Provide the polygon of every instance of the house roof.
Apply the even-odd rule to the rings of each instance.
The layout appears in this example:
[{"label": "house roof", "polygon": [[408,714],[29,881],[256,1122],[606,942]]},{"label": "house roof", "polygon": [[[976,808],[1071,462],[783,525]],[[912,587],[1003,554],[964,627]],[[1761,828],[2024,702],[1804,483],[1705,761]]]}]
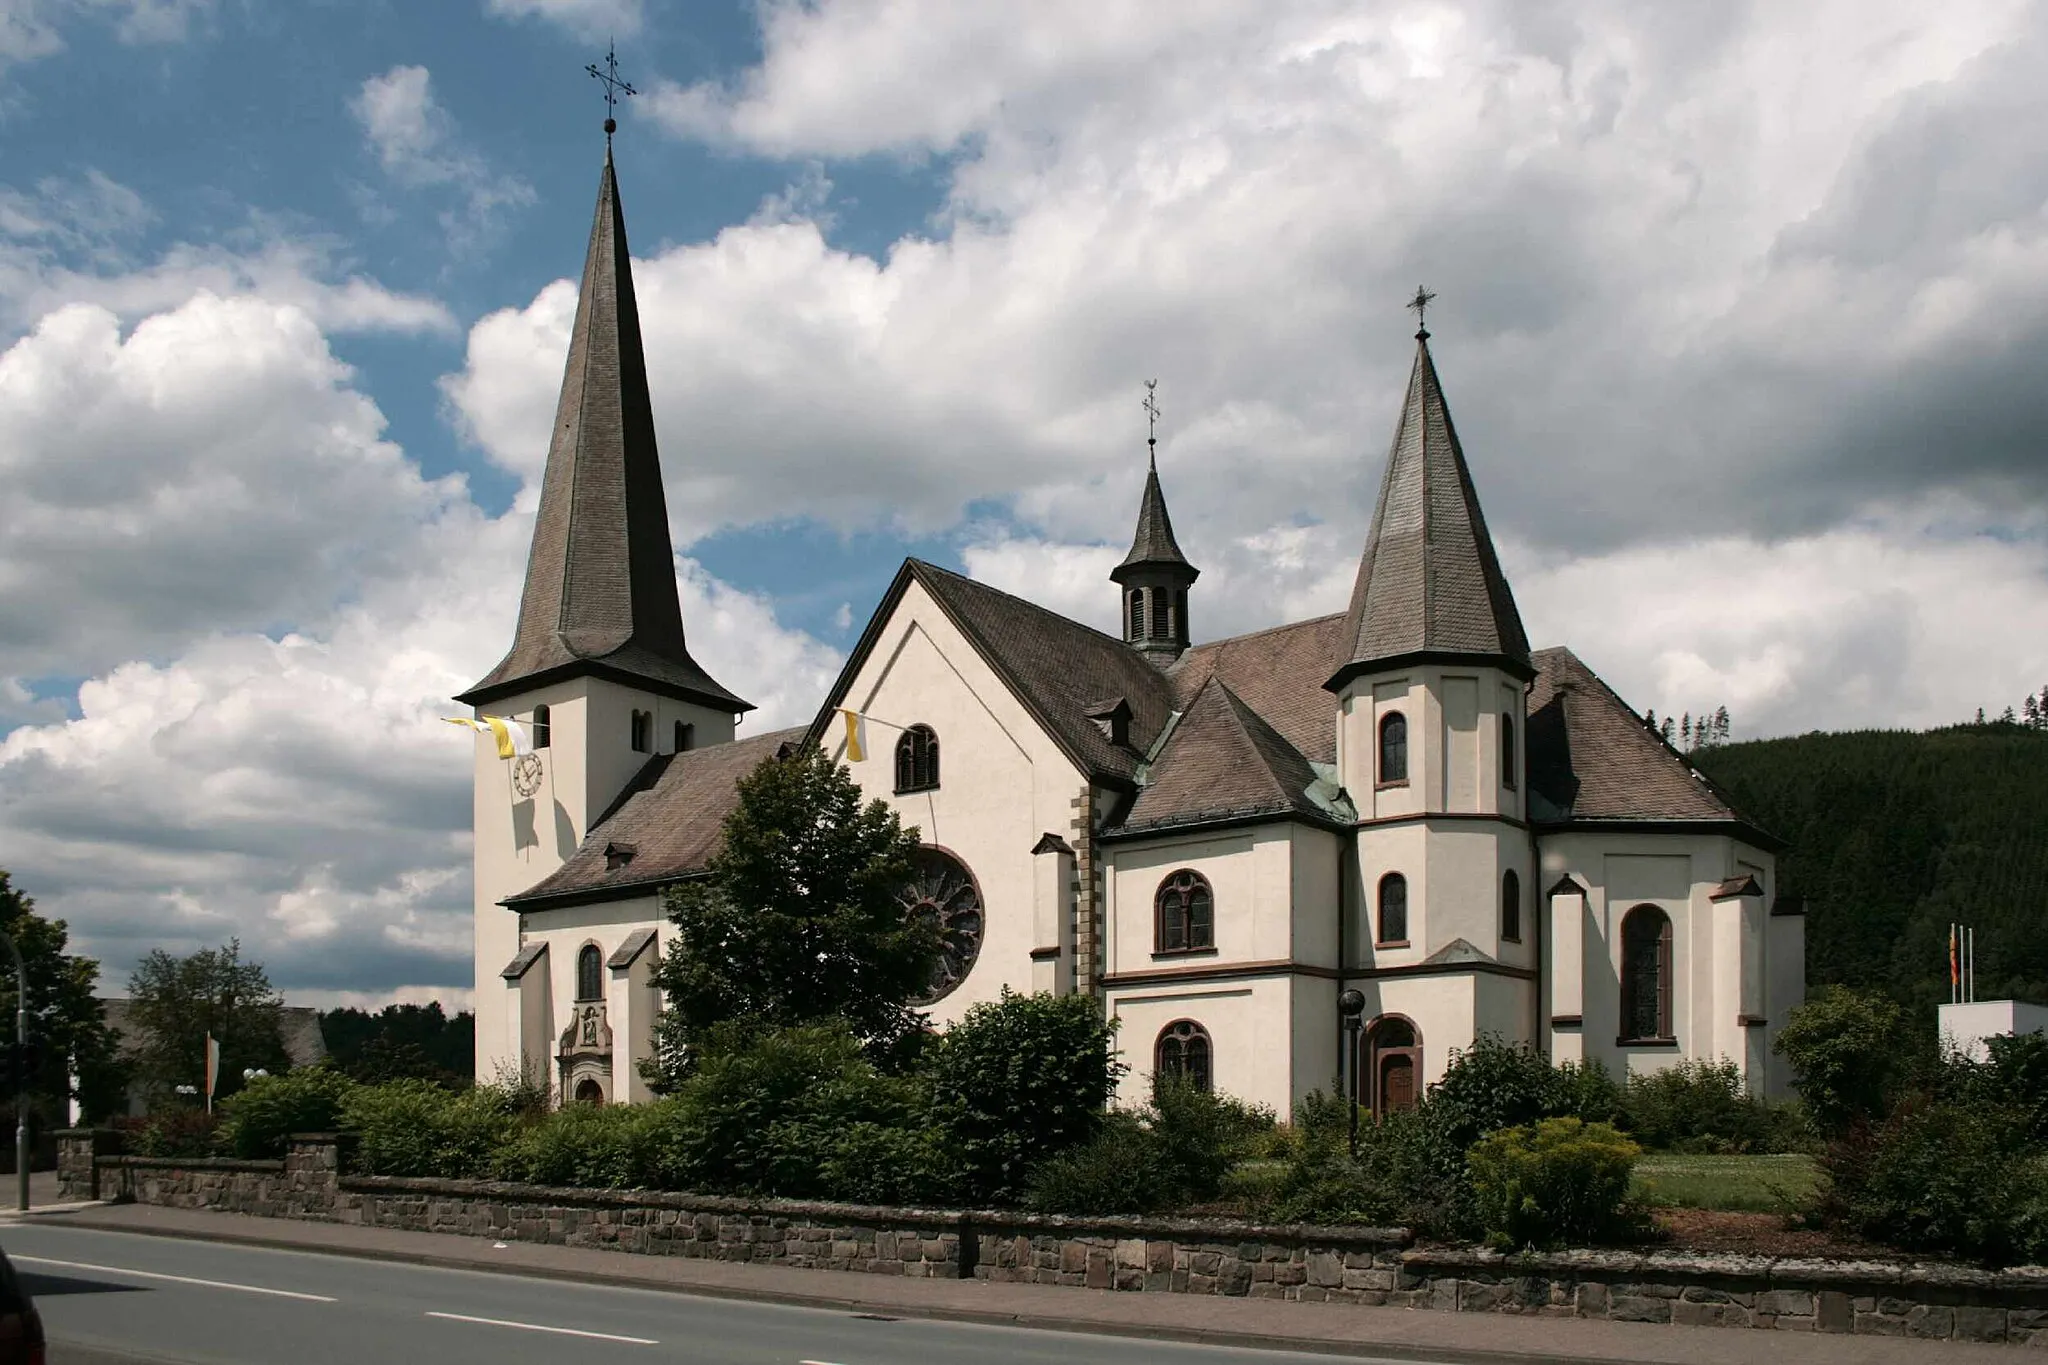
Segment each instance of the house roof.
[{"label": "house roof", "polygon": [[1318,778],[1308,760],[1220,679],[1213,676],[1201,687],[1149,766],[1148,780],[1118,825],[1118,833],[1134,833],[1163,827],[1260,816],[1299,816],[1330,823],[1334,816],[1309,795]]},{"label": "house roof", "polygon": [[1778,842],[1739,813],[1726,795],[1673,749],[1570,649],[1558,647],[1535,652],[1537,674],[1528,703],[1526,745],[1533,811],[1548,822],[1716,822],[1749,825],[1751,834],[1773,848]]},{"label": "house roof", "polygon": [[479,705],[563,677],[593,672],[723,710],[742,712],[753,708],[712,679],[691,657],[685,640],[622,208],[609,149],[605,162],[545,470],[514,644],[495,669],[456,700]]},{"label": "house roof", "polygon": [[[703,870],[719,848],[724,820],[737,803],[737,782],[785,745],[802,742],[803,729],[787,729],[650,759],[622,796],[586,833],[577,850],[558,869],[532,887],[502,903],[522,911],[544,908],[549,904],[647,893],[660,884]],[[629,857],[607,857],[606,848],[631,847]]]},{"label": "house roof", "polygon": [[1335,762],[1335,706],[1323,683],[1346,618],[1340,613],[1191,647],[1169,671],[1179,708],[1184,710],[1212,676],[1221,680],[1304,757],[1319,764]]},{"label": "house roof", "polygon": [[1512,595],[1499,564],[1423,332],[1418,332],[1414,365],[1338,648],[1329,663],[1331,688],[1375,664],[1419,653],[1496,657],[1527,676],[1531,651]]},{"label": "house roof", "polygon": [[[1161,671],[1123,641],[1008,593],[921,560],[908,559],[833,686],[807,734],[820,740],[858,671],[878,643],[880,631],[911,582],[921,585],[1060,747],[1090,779],[1125,785],[1133,782],[1140,762],[1173,712],[1173,690]],[[1117,745],[1088,714],[1119,697],[1131,707],[1127,745]]]},{"label": "house roof", "polygon": [[1190,584],[1200,573],[1186,559],[1176,541],[1154,461],[1148,469],[1132,546],[1126,557],[1111,573],[1112,580],[1122,583],[1133,568],[1168,567],[1179,570]]}]

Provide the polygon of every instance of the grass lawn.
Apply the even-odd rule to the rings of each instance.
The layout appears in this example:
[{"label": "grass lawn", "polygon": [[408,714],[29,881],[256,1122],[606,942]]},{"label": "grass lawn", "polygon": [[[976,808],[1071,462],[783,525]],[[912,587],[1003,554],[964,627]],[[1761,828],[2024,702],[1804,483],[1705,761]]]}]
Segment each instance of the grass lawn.
[{"label": "grass lawn", "polygon": [[1633,1192],[1652,1205],[1731,1211],[1791,1212],[1813,1191],[1819,1178],[1812,1158],[1804,1155],[1681,1155],[1653,1153],[1642,1156],[1635,1169]]}]

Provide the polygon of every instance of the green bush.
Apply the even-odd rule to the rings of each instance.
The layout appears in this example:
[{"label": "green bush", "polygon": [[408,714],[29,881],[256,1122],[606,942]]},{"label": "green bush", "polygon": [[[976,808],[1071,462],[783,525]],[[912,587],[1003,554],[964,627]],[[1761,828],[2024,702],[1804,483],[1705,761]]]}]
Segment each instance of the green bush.
[{"label": "green bush", "polygon": [[1114,1023],[1104,1019],[1095,1001],[1088,996],[1019,995],[1005,990],[1000,1000],[976,1005],[926,1049],[923,1070],[930,1084],[934,1115],[961,1164],[959,1195],[974,1203],[1012,1204],[1024,1194],[1031,1165],[1090,1139],[1102,1124],[1104,1108],[1124,1067],[1113,1059]]},{"label": "green bush", "polygon": [[129,1154],[165,1158],[211,1157],[220,1155],[224,1139],[219,1115],[196,1109],[165,1109],[145,1117],[120,1116],[113,1120],[114,1129],[123,1135],[125,1149]]},{"label": "green bush", "polygon": [[1150,1109],[1141,1117],[1154,1144],[1168,1184],[1166,1199],[1181,1204],[1211,1201],[1220,1193],[1224,1180],[1240,1162],[1256,1154],[1277,1125],[1272,1110],[1197,1088],[1184,1078],[1173,1075],[1154,1076]]},{"label": "green bush", "polygon": [[1297,1104],[1292,1140],[1277,1177],[1261,1179],[1273,1198],[1267,1215],[1282,1221],[1327,1224],[1359,1223],[1412,1226],[1434,1235],[1453,1235],[1467,1223],[1463,1150],[1455,1145],[1454,1131],[1467,1119],[1463,1111],[1426,1103],[1376,1119],[1361,1113],[1356,1159],[1349,1149],[1349,1117],[1344,1101],[1316,1090]]},{"label": "green bush", "polygon": [[1422,1107],[1433,1111],[1435,1121],[1444,1125],[1446,1138],[1460,1152],[1490,1132],[1567,1114],[1578,1118],[1575,1107],[1588,1103],[1605,1104],[1604,1069],[1560,1073],[1546,1057],[1524,1044],[1507,1042],[1494,1035],[1482,1035],[1468,1048],[1453,1051],[1442,1079],[1429,1089]]},{"label": "green bush", "polygon": [[2035,1260],[2048,1254],[2048,1157],[2033,1139],[2030,1113],[2024,1106],[1939,1102],[1909,1105],[1875,1133],[1833,1145],[1823,1163],[1846,1222],[1864,1234],[1906,1250],[1954,1255],[2000,1264]]},{"label": "green bush", "polygon": [[1835,984],[1792,1011],[1773,1046],[1788,1060],[1811,1125],[1824,1136],[1840,1137],[1859,1125],[1881,1122],[1889,1113],[1908,1074],[1910,1053],[1901,1007],[1886,998]]},{"label": "green bush", "polygon": [[814,1025],[747,1036],[721,1035],[721,1049],[703,1057],[650,1122],[646,1175],[662,1188],[877,1202],[924,1199],[942,1184],[937,1145],[927,1136],[921,1087],[914,1079],[882,1075],[867,1059],[859,1042],[842,1026]]},{"label": "green bush", "polygon": [[522,1097],[494,1086],[481,1086],[455,1093],[425,1080],[408,1079],[377,1086],[358,1086],[342,1101],[341,1125],[359,1136],[353,1163],[364,1173],[449,1178],[485,1178],[493,1174],[499,1152],[512,1140],[524,1110]]},{"label": "green bush", "polygon": [[1038,1212],[1083,1215],[1136,1214],[1158,1211],[1172,1203],[1172,1184],[1157,1140],[1137,1114],[1115,1110],[1106,1116],[1092,1137],[1033,1166],[1025,1198],[1026,1206]]},{"label": "green bush", "polygon": [[1772,1148],[1779,1129],[1768,1106],[1748,1094],[1739,1067],[1730,1059],[1716,1062],[1685,1060],[1661,1070],[1630,1076],[1626,1087],[1623,1124],[1636,1141],[1651,1149],[1700,1154],[1738,1154]]},{"label": "green bush", "polygon": [[659,1106],[570,1104],[516,1130],[494,1158],[494,1173],[501,1179],[537,1184],[597,1188],[632,1188],[649,1186],[651,1140],[660,1118]]},{"label": "green bush", "polygon": [[1498,1131],[1475,1143],[1467,1158],[1476,1213],[1491,1243],[1511,1247],[1601,1243],[1638,1232],[1642,1221],[1627,1201],[1632,1172],[1641,1149],[1608,1124],[1587,1124],[1575,1118],[1555,1118]]},{"label": "green bush", "polygon": [[284,1156],[287,1138],[294,1133],[328,1131],[337,1128],[343,1103],[356,1085],[346,1074],[325,1065],[297,1069],[283,1074],[254,1078],[221,1106],[226,1143],[236,1156],[246,1158],[275,1158]]}]

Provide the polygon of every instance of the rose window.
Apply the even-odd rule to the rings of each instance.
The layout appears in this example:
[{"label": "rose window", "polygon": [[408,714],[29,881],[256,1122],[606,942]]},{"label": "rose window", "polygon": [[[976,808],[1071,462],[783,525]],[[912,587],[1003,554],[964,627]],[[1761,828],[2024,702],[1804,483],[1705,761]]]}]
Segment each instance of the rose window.
[{"label": "rose window", "polygon": [[956,858],[942,850],[925,845],[917,852],[912,879],[899,894],[909,913],[937,924],[941,946],[930,988],[916,1003],[928,1004],[945,997],[960,983],[975,961],[983,936],[984,914],[979,889],[970,871]]}]

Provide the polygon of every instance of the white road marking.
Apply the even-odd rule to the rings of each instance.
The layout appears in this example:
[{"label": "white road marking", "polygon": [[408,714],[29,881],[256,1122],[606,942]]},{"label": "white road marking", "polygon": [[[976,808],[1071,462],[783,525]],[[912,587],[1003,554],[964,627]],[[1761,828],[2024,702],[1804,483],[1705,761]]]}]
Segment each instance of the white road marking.
[{"label": "white road marking", "polygon": [[329,1303],[338,1302],[333,1297],[230,1282],[226,1282],[127,1268],[84,1263],[45,1257],[16,1254],[10,1258],[16,1262],[116,1274],[169,1282],[254,1293],[306,1301]]},{"label": "white road marking", "polygon": [[443,1312],[429,1311],[424,1315],[432,1318],[495,1326],[631,1344],[656,1345],[658,1340],[560,1327]]}]

